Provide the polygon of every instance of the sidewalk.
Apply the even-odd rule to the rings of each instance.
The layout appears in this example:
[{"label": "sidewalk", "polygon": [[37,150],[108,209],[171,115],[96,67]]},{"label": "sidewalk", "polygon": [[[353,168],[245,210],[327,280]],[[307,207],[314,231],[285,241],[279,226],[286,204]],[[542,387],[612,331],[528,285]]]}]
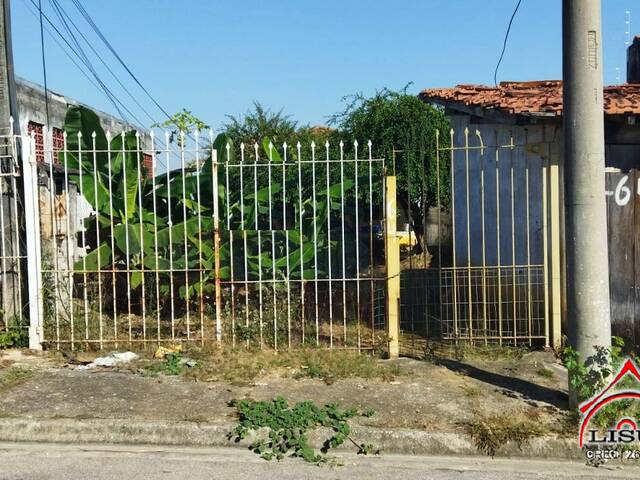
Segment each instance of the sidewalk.
[{"label": "sidewalk", "polygon": [[[357,366],[366,378],[336,378],[310,371],[327,367],[298,365],[282,356],[256,372],[246,373],[240,368],[229,373],[228,358],[198,358],[199,367],[185,367],[181,375],[167,375],[157,368],[162,362],[143,359],[126,367],[79,370],[55,355],[27,355],[17,352],[0,353],[0,441],[92,442],[197,446],[232,446],[227,437],[236,420],[235,409],[228,404],[234,399],[270,400],[281,394],[291,403],[308,400],[321,404],[338,402],[344,407],[376,410],[372,418],[358,417],[353,420],[353,436],[387,452],[424,454],[477,455],[489,441],[498,441],[497,455],[567,458],[581,458],[566,410],[566,373],[549,352],[534,352],[515,356],[503,355],[491,360],[482,357],[457,359],[443,357],[434,362],[403,359],[394,362],[367,360],[371,365]],[[522,439],[520,447],[514,442],[501,443],[509,437]],[[251,354],[247,361],[260,362],[259,354]],[[352,357],[334,358],[339,363],[347,362]]]}]

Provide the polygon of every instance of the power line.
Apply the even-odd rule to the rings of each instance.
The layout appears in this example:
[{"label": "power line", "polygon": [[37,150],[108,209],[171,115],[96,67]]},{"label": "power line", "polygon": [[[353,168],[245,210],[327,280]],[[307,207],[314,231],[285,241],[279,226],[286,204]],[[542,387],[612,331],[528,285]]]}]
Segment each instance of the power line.
[{"label": "power line", "polygon": [[48,127],[50,122],[49,109],[49,100],[47,78],[47,73],[45,52],[44,35],[43,25],[42,10],[42,5],[41,0],[38,0],[39,20],[40,32],[41,48],[43,75],[45,95],[45,100],[46,122]]},{"label": "power line", "polygon": [[90,26],[111,52],[122,66],[156,106],[169,120],[171,116],[159,103],[144,86],[120,56],[99,28],[95,23],[92,18],[79,1],[80,0],[72,0],[72,1]]},{"label": "power line", "polygon": [[[98,85],[94,79],[90,76],[69,52],[68,48],[84,65],[84,61],[51,20],[43,12],[43,18],[55,32],[57,36],[53,34],[51,30],[44,24],[44,29],[55,42],[58,46],[74,65],[97,90],[104,94],[106,98],[112,102],[116,101],[124,106],[120,100],[116,97],[112,98],[105,89]],[[25,6],[36,19],[38,19],[38,15],[27,2],[27,0],[22,0],[22,2]],[[157,138],[157,142],[165,149],[165,143],[159,138]],[[164,167],[164,161],[159,157],[157,157],[158,162]],[[38,8],[34,1],[35,0],[30,0],[30,3],[36,8]],[[59,38],[66,44],[66,48],[60,41]],[[88,68],[86,63],[84,68]]]},{"label": "power line", "polygon": [[[55,36],[48,27],[44,26],[44,29],[56,43],[70,60],[87,79],[93,86],[107,97],[107,99],[112,100],[107,94],[78,63],[68,51],[58,38],[59,37],[65,42],[67,46],[75,55],[79,57],[77,53],[61,33],[45,14],[42,14],[44,18],[54,30],[57,33],[58,37]],[[38,19],[38,14],[32,10],[30,5],[27,2],[27,0],[22,0],[23,3],[32,14]],[[30,0],[32,4],[36,4],[31,0]]]},{"label": "power line", "polygon": [[[105,84],[96,71],[77,38],[69,25],[70,22],[80,34],[100,60],[104,62],[100,56],[75,24],[69,15],[59,3],[57,0],[49,0],[56,11],[57,15],[76,47],[85,64],[108,95],[121,105],[124,110],[139,124],[144,124]],[[120,108],[115,103],[114,105],[121,117],[129,124],[128,120]],[[111,73],[119,81],[117,77],[109,67],[105,64],[107,68]],[[149,116],[144,108],[140,108]],[[140,105],[134,98],[134,102]],[[70,21],[68,23],[65,17]],[[130,91],[128,95],[132,96]],[[126,87],[123,88],[128,92]]]},{"label": "power line", "polygon": [[111,75],[117,82],[123,90],[133,101],[145,115],[149,118],[152,123],[157,123],[153,116],[148,112],[114,72],[76,24],[71,17],[59,3],[54,0],[57,5],[69,21],[69,22],[78,33],[94,54]]},{"label": "power line", "polygon": [[498,70],[503,59],[505,53],[509,35],[513,21],[516,15],[521,4],[522,0],[518,0],[514,10],[509,21],[507,29],[504,38],[502,50],[494,72],[494,84],[497,88],[498,85],[497,80],[497,76]]},{"label": "power line", "polygon": [[[92,79],[69,53],[58,39],[51,31],[48,27],[44,26],[44,31],[48,33],[51,38],[52,38],[65,54],[73,63],[78,69],[97,90],[101,90],[94,80]],[[38,19],[38,14],[33,11],[30,6],[26,2],[26,0],[22,0],[23,3],[32,14]]]},{"label": "power line", "polygon": [[[109,41],[102,32],[93,19],[80,2],[79,0],[72,0],[73,3],[84,18],[96,34],[108,48],[122,66],[137,84],[156,106],[166,117],[168,120],[172,120],[172,116],[160,104],[152,95],[127,65]],[[187,135],[191,140],[195,141],[194,136],[188,131]]]},{"label": "power line", "polygon": [[[128,119],[120,108],[115,100],[115,96],[111,91],[104,83],[98,74],[79,43],[73,32],[70,28],[60,10],[59,6],[55,0],[50,0],[51,5],[54,7],[55,12],[67,33],[76,47],[74,51],[80,58],[101,87],[108,95],[121,118],[128,124],[130,123]],[[123,108],[128,111],[128,110],[123,104]]]}]

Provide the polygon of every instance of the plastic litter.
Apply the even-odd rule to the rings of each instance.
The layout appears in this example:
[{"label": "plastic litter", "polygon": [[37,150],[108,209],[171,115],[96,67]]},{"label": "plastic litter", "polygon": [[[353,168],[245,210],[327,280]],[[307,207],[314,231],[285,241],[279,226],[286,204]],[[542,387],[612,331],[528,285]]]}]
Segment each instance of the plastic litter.
[{"label": "plastic litter", "polygon": [[124,352],[113,352],[106,356],[98,357],[92,362],[86,365],[81,365],[76,368],[82,370],[93,369],[97,367],[113,367],[127,364],[138,359],[139,357],[136,353],[129,351]]}]

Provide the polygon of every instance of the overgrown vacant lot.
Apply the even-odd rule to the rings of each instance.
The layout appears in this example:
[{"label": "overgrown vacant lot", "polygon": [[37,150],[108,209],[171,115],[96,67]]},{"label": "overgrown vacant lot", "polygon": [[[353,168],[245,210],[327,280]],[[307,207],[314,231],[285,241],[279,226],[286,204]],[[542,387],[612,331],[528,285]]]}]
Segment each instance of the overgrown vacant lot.
[{"label": "overgrown vacant lot", "polygon": [[566,373],[551,353],[497,348],[463,349],[446,347],[432,350],[425,360],[401,359],[393,361],[376,359],[365,354],[336,351],[305,350],[289,353],[232,351],[221,352],[186,349],[178,353],[169,353],[162,359],[154,359],[150,352],[131,364],[114,368],[77,369],[77,364],[91,360],[82,354],[59,355],[54,353],[34,356],[16,353],[4,354],[0,366],[0,416],[42,418],[123,419],[226,423],[236,421],[236,411],[228,404],[235,399],[269,400],[281,395],[292,403],[310,399],[320,405],[335,402],[362,410],[375,410],[375,415],[354,420],[356,424],[385,428],[405,428],[433,431],[464,431],[482,438],[489,431],[518,432],[524,436],[550,433],[573,434],[571,420],[566,410]]}]

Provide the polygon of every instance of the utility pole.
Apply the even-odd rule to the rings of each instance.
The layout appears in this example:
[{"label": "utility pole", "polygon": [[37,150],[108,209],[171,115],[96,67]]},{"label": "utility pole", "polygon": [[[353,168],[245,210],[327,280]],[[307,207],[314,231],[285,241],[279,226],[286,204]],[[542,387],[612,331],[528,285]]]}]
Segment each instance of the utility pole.
[{"label": "utility pole", "polygon": [[604,129],[601,16],[601,0],[563,0],[563,71],[564,135],[566,258],[568,332],[569,342],[579,352],[582,361],[594,354],[596,346],[609,347],[611,343],[611,331],[605,181]]},{"label": "utility pole", "polygon": [[9,135],[11,127],[9,120],[13,114],[15,125],[14,133],[18,133],[19,123],[17,119],[16,95],[11,36],[10,7],[10,0],[0,0],[0,108],[0,135]]}]

